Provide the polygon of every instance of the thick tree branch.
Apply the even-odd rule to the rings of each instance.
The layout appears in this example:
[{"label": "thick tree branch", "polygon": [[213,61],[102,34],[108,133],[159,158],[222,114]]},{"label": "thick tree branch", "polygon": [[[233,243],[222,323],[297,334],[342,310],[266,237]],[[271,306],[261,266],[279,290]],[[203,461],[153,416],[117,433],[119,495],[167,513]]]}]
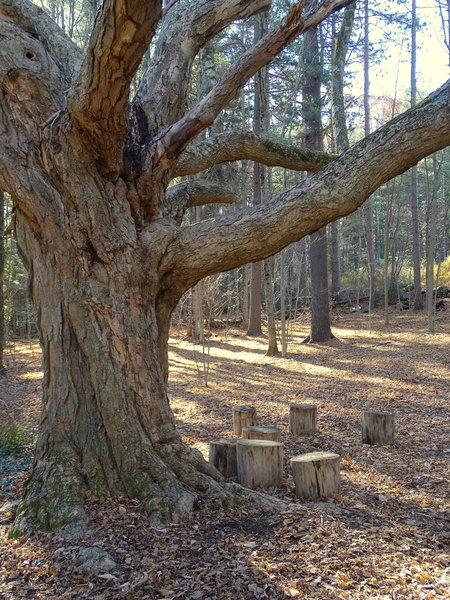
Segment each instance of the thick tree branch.
[{"label": "thick tree branch", "polygon": [[172,187],[167,190],[166,199],[165,215],[180,225],[185,212],[188,208],[210,204],[232,204],[236,199],[235,194],[231,191],[224,189],[224,187],[208,180],[204,179],[181,183]]},{"label": "thick tree branch", "polygon": [[69,83],[80,68],[83,56],[82,52],[50,17],[40,8],[27,0],[0,0],[0,13],[8,17],[27,32],[42,43]]},{"label": "thick tree branch", "polygon": [[179,121],[170,127],[156,142],[152,147],[148,160],[154,166],[159,164],[164,168],[170,167],[172,163],[196,136],[210,126],[218,115],[238,94],[249,78],[266,65],[277,55],[294,39],[309,29],[315,26],[336,10],[348,4],[350,0],[326,0],[312,13],[303,20],[302,15],[304,0],[292,6],[287,16],[276,29],[265,36],[240,57],[205,98],[201,101]]},{"label": "thick tree branch", "polygon": [[175,5],[163,19],[154,53],[144,75],[133,103],[134,109],[144,114],[146,122],[144,127],[142,116],[139,120],[141,129],[140,136],[142,142],[146,142],[158,133],[181,118],[185,112],[192,64],[200,49],[212,38],[234,21],[247,18],[270,7],[271,0],[198,0],[185,5]]},{"label": "thick tree branch", "polygon": [[287,245],[319,229],[328,223],[353,212],[377,189],[384,183],[403,172],[431,153],[450,145],[450,80],[423,103],[401,115],[358,143],[329,165],[300,184],[280,195],[267,204],[181,229],[169,246],[161,267],[166,273],[166,285],[190,287],[203,277],[247,263],[263,259],[277,252]]},{"label": "thick tree branch", "polygon": [[203,171],[211,166],[225,162],[230,162],[240,160],[249,160],[269,166],[277,166],[298,171],[307,171],[316,172],[338,156],[324,152],[312,151],[244,131],[228,131],[191,145],[183,152],[178,161],[175,169],[174,176],[192,175]]},{"label": "thick tree branch", "polygon": [[126,130],[125,107],[128,101],[130,84],[143,55],[147,49],[160,18],[161,10],[161,0],[105,0],[97,16],[87,53],[74,88],[70,95],[68,105],[70,114],[79,127],[88,142],[87,147],[98,162],[101,172],[113,178],[119,173],[122,145]]}]

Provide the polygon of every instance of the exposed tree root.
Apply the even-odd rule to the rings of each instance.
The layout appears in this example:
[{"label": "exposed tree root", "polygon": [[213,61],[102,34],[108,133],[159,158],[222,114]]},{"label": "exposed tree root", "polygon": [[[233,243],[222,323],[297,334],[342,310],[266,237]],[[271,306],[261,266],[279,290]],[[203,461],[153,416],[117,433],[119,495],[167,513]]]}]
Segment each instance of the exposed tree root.
[{"label": "exposed tree root", "polygon": [[[284,502],[258,491],[247,489],[235,483],[224,482],[220,473],[206,462],[198,451],[181,444],[165,445],[161,457],[167,465],[166,477],[150,486],[144,486],[138,494],[128,495],[142,501],[143,507],[151,521],[156,523],[177,522],[188,517],[194,510],[199,499],[217,501],[226,506],[230,506],[248,502],[256,503],[263,510],[279,510],[284,507]],[[27,485],[25,496],[18,508],[14,526],[10,533],[10,537],[28,536],[38,530],[54,532],[70,539],[75,539],[82,536],[88,521],[88,517],[84,508],[85,495],[91,492],[87,482],[81,473],[65,465],[55,463],[50,467],[43,464],[36,466]]]}]

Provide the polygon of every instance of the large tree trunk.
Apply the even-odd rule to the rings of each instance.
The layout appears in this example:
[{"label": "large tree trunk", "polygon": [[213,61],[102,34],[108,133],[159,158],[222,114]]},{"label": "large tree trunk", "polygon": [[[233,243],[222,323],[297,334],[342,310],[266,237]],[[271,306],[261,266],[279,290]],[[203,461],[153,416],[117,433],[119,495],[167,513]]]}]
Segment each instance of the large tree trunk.
[{"label": "large tree trunk", "polygon": [[[176,431],[166,392],[166,351],[168,320],[167,307],[157,308],[155,298],[143,297],[136,267],[123,269],[110,264],[101,275],[110,283],[107,299],[102,299],[101,295],[106,282],[70,274],[71,263],[51,253],[33,261],[33,286],[40,327],[46,377],[44,381],[44,410],[37,447],[33,474],[26,491],[24,509],[16,526],[20,531],[24,518],[36,528],[76,531],[83,519],[81,506],[84,494],[88,489],[99,495],[122,493],[142,501],[148,513],[160,519],[175,519],[192,510],[195,494],[183,486],[183,482],[194,488],[208,488],[197,470],[210,471],[199,455],[182,444]],[[130,252],[130,265],[136,264],[134,253]]]},{"label": "large tree trunk", "polygon": [[148,272],[138,247],[124,247],[113,253],[110,260],[98,260],[92,248],[78,249],[75,235],[68,226],[63,231],[65,239],[43,241],[42,235],[37,236],[22,213],[17,215],[18,241],[29,261],[31,281],[41,335],[45,376],[43,387],[44,410],[36,451],[36,459],[16,529],[26,531],[29,526],[72,533],[77,531],[83,518],[82,501],[87,489],[99,495],[122,493],[142,501],[149,515],[161,519],[177,519],[191,510],[195,499],[194,489],[206,490],[212,481],[200,472],[217,475],[196,451],[185,446],[176,431],[166,392],[167,370],[167,345],[169,321],[175,298],[162,302],[158,295],[158,281],[155,277],[151,286],[153,293],[148,294]]}]

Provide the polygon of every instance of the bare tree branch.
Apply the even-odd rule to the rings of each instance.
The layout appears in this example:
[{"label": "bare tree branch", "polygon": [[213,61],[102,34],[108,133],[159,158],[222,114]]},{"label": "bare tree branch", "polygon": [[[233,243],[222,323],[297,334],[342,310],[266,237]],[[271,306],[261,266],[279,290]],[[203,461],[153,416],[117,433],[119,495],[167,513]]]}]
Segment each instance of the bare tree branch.
[{"label": "bare tree branch", "polygon": [[161,267],[166,273],[166,285],[183,285],[188,288],[205,276],[268,257],[287,245],[319,229],[330,222],[353,212],[377,189],[384,183],[403,172],[431,153],[450,145],[450,80],[425,101],[387,124],[351,148],[325,168],[266,204],[184,228],[173,238]]},{"label": "bare tree branch", "polygon": [[231,23],[238,20],[247,18],[270,7],[271,0],[200,0],[194,3],[174,6],[163,19],[153,55],[142,79],[133,104],[136,110],[142,111],[146,118],[146,131],[140,131],[140,138],[146,142],[158,133],[181,118],[186,110],[186,104],[192,64],[201,47]]},{"label": "bare tree branch", "polygon": [[294,38],[315,26],[336,10],[348,4],[350,0],[326,0],[311,14],[304,20],[302,19],[303,1],[292,6],[287,16],[276,29],[265,36],[240,57],[205,98],[201,101],[179,121],[170,127],[153,145],[148,159],[154,167],[159,164],[163,168],[169,168],[173,162],[194,138],[212,124],[218,115],[238,94],[250,77],[267,64],[287,46]]},{"label": "bare tree branch", "polygon": [[173,186],[167,190],[166,199],[165,216],[170,218],[180,225],[184,214],[188,208],[210,204],[230,204],[236,201],[236,196],[232,191],[226,190],[223,186],[205,179],[201,179],[183,183]]},{"label": "bare tree branch", "polygon": [[199,173],[217,164],[241,160],[249,160],[269,166],[278,166],[293,170],[316,172],[338,156],[324,152],[307,150],[275,140],[244,131],[228,131],[197,143],[192,144],[182,153],[175,168],[174,176],[183,176]]},{"label": "bare tree branch", "polygon": [[126,131],[126,122],[124,108],[128,101],[130,84],[143,55],[147,49],[160,18],[161,10],[161,0],[105,0],[97,15],[91,40],[76,84],[70,95],[68,105],[71,116],[81,129],[93,158],[97,158],[101,172],[113,178],[117,175],[120,166],[122,142]]},{"label": "bare tree branch", "polygon": [[0,11],[4,16],[9,18],[42,43],[66,78],[68,84],[78,71],[82,62],[83,55],[81,51],[52,19],[40,8],[27,0],[0,0]]}]

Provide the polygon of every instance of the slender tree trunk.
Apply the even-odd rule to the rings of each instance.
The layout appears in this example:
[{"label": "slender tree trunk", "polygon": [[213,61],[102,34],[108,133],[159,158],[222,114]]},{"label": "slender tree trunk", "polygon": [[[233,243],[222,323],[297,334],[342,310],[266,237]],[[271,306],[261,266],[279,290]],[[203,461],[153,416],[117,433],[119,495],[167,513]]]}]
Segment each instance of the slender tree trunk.
[{"label": "slender tree trunk", "polygon": [[[373,210],[372,201],[370,197],[364,205],[365,235],[367,254],[369,293],[369,308],[370,312],[374,308],[375,304],[376,291],[375,286],[375,258],[374,239]],[[369,90],[370,86],[369,65],[369,5],[368,0],[365,0],[364,9],[364,127],[366,136],[370,134],[370,95]]]},{"label": "slender tree trunk", "polygon": [[268,347],[266,353],[267,356],[276,356],[279,352],[277,342],[276,322],[275,315],[275,302],[273,282],[273,270],[272,259],[265,259],[264,264],[265,290],[266,296],[266,306],[268,325]]},{"label": "slender tree trunk", "polygon": [[202,280],[196,284],[192,291],[192,336],[194,341],[203,343],[205,339],[204,332],[204,322],[203,299],[204,282]]},{"label": "slender tree trunk", "polygon": [[[412,235],[413,265],[414,289],[414,293],[413,310],[423,310],[423,304],[421,282],[421,250],[419,220],[418,189],[418,185],[417,166],[411,168],[411,213]],[[416,14],[416,0],[411,0],[411,16],[412,20],[411,33],[411,106],[415,106],[417,99],[416,64],[417,47],[416,42],[417,19]]]},{"label": "slender tree trunk", "polygon": [[274,286],[274,278],[273,259],[271,258],[264,261],[264,274],[265,290],[266,310],[268,334],[268,349],[266,354],[273,357],[279,353],[277,341],[276,312]]},{"label": "slender tree trunk", "polygon": [[435,307],[434,284],[434,269],[437,233],[437,193],[439,186],[439,171],[436,154],[432,156],[433,166],[432,182],[429,186],[428,205],[427,234],[427,249],[426,272],[426,306],[427,312],[428,330],[431,334],[435,333]]},{"label": "slender tree trunk", "polygon": [[315,343],[326,341],[334,337],[331,331],[329,313],[328,290],[327,263],[327,242],[326,227],[310,235],[311,242],[310,249],[311,275],[311,293],[312,297],[311,314],[311,331],[305,342]]},{"label": "slender tree trunk", "polygon": [[[202,280],[197,283],[192,290],[192,336],[194,341],[203,343],[205,339],[204,332],[204,314],[203,305],[204,281]],[[192,215],[194,223],[201,220],[201,207],[195,207]]]},{"label": "slender tree trunk", "polygon": [[[310,237],[311,292],[312,296],[311,309],[311,330],[304,342],[323,342],[334,337],[331,331],[329,309],[328,274],[327,255],[328,251],[326,229],[313,233]],[[321,92],[322,70],[320,60],[317,28],[313,28],[304,34],[304,68],[303,91],[303,117],[306,128],[305,143],[306,149],[322,150],[321,101]]]},{"label": "slender tree trunk", "polygon": [[[277,340],[273,264],[272,259],[267,259],[264,263],[264,281],[268,336],[268,344],[267,355],[274,356],[278,354]],[[269,104],[270,85],[269,82],[269,69],[266,67],[259,71],[256,78],[256,92],[257,100],[255,103],[255,133],[265,135],[268,133],[270,121]],[[267,167],[262,165],[258,165],[259,180],[255,178],[255,184],[260,188],[255,191],[255,197],[262,203],[267,201],[271,191],[270,173]],[[259,41],[267,32],[268,28],[268,24],[267,13],[262,13],[256,17],[258,21],[257,31],[255,33],[255,42]]]},{"label": "slender tree trunk", "polygon": [[[282,357],[287,357],[288,337],[286,311],[286,279],[285,256],[285,250],[283,250],[280,255],[280,301],[281,309],[280,307],[281,335],[281,348]],[[290,313],[292,313],[291,298],[289,296],[289,301]],[[290,279],[288,276],[287,282],[289,286],[289,293],[290,291]],[[292,319],[292,314],[290,316]]]},{"label": "slender tree trunk", "polygon": [[389,235],[390,219],[386,213],[385,217],[384,230],[384,258],[383,265],[384,287],[384,311],[385,325],[388,326],[389,324],[389,257]]},{"label": "slender tree trunk", "polygon": [[247,331],[249,324],[249,305],[250,283],[250,271],[251,267],[248,265],[244,265],[242,269],[242,295],[243,293],[242,302],[242,326],[245,331]]},{"label": "slender tree trunk", "polygon": [[258,336],[262,335],[261,318],[261,262],[252,263],[251,268],[250,300],[250,308],[248,328],[246,333],[250,336]]},{"label": "slender tree trunk", "polygon": [[299,263],[300,261],[299,270],[298,287],[299,295],[304,297],[309,295],[308,282],[308,264],[307,259],[309,252],[308,244],[308,240],[304,237],[297,245],[299,252]]},{"label": "slender tree trunk", "polygon": [[336,297],[339,293],[341,288],[340,273],[340,249],[338,225],[338,220],[330,224],[330,249],[329,247],[331,270],[331,292],[333,297]]},{"label": "slender tree trunk", "polygon": [[[261,305],[262,263],[252,263],[252,271],[250,301],[250,308],[249,325],[247,331],[247,335],[252,336],[258,336],[262,334],[261,317]],[[260,134],[264,129],[265,110],[264,112],[265,90],[267,83],[267,70],[263,69],[255,75],[254,105],[253,118],[253,129],[255,133]],[[264,178],[264,166],[258,163],[254,163],[253,172],[253,205],[256,206],[261,204],[263,200]],[[267,24],[267,16],[264,14],[255,16],[255,25],[254,42],[259,41],[262,37]]]},{"label": "slender tree trunk", "polygon": [[[356,3],[352,3],[345,8],[341,26],[339,32],[333,34],[333,44],[331,78],[331,108],[333,139],[336,151],[340,153],[348,149],[349,145],[348,134],[345,111],[344,84],[345,67],[349,41],[352,33]],[[339,239],[338,220],[330,224],[330,247],[332,296],[338,295],[340,289],[340,262]]]},{"label": "slender tree trunk", "polygon": [[[450,233],[450,194],[448,191],[448,177],[446,177],[446,171],[443,167],[442,171],[441,186],[441,195],[444,205],[443,210],[444,214],[443,221],[443,230],[441,252],[441,256],[443,261],[450,253],[449,241]],[[444,160],[450,163],[450,155],[446,153]]]},{"label": "slender tree trunk", "polygon": [[387,187],[387,192],[384,204],[384,218],[383,241],[384,251],[383,270],[384,292],[384,308],[385,326],[389,325],[389,314],[390,286],[391,281],[389,277],[389,268],[390,244],[390,232],[392,216],[392,210],[393,194],[392,190],[394,185],[389,184]]}]

